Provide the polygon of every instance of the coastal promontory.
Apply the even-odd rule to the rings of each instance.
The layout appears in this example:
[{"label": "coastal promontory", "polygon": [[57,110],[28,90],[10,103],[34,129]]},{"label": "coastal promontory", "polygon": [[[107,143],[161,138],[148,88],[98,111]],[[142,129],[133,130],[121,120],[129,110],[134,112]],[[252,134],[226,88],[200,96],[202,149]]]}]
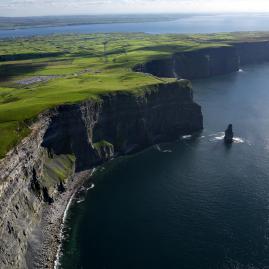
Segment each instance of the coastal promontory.
[{"label": "coastal promontory", "polygon": [[93,169],[114,158],[138,152],[158,143],[175,141],[182,136],[200,132],[203,128],[202,108],[195,102],[195,98],[190,80],[212,77],[238,71],[243,64],[259,63],[269,59],[269,33],[238,33],[236,34],[180,35],[111,34],[73,35],[24,38],[2,40],[0,48],[0,212],[0,268],[53,268],[60,239],[60,229],[66,207],[72,196],[79,188],[83,180],[91,175]]}]

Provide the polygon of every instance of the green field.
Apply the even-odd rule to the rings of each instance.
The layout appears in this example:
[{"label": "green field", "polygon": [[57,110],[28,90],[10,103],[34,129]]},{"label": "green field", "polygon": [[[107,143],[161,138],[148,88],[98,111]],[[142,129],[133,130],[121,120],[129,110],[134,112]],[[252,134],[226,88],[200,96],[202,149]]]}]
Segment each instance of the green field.
[{"label": "green field", "polygon": [[[233,34],[187,35],[157,35],[135,34],[102,34],[80,35],[59,35],[44,37],[22,38],[0,41],[0,158],[4,157],[7,151],[15,145],[30,132],[29,126],[31,121],[42,111],[65,103],[74,103],[93,98],[98,98],[100,94],[111,92],[126,91],[136,94],[148,88],[161,83],[168,83],[175,80],[167,78],[159,78],[145,74],[132,72],[132,67],[139,63],[143,63],[153,59],[165,58],[176,52],[194,50],[206,47],[227,46],[231,42],[235,42],[240,40],[263,39],[269,37],[269,33],[238,33]],[[42,80],[35,83],[36,78]]]}]

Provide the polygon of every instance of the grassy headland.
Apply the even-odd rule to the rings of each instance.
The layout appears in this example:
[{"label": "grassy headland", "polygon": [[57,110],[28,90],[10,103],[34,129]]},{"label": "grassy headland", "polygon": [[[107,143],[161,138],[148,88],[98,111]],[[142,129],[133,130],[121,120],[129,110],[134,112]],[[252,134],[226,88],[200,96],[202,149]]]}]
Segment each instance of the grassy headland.
[{"label": "grassy headland", "polygon": [[195,50],[207,47],[228,46],[230,42],[246,40],[255,40],[269,38],[269,33],[248,33],[226,34],[194,35],[149,35],[137,33],[138,34],[102,34],[54,36],[12,39],[0,41],[0,158],[4,157],[6,153],[24,137],[29,133],[29,122],[37,116],[40,112],[58,105],[68,103],[74,103],[93,98],[98,98],[100,94],[121,91],[128,91],[136,94],[144,90],[162,83],[169,83],[175,79],[159,78],[141,73],[132,72],[132,67],[139,63],[143,63],[153,59],[166,58],[177,52]]}]

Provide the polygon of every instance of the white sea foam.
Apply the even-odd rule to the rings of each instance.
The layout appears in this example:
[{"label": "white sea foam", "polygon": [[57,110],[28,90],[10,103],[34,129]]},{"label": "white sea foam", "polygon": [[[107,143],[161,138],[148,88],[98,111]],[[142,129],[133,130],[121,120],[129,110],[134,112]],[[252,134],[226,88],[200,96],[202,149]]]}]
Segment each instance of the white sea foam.
[{"label": "white sea foam", "polygon": [[96,185],[92,183],[90,187],[87,188],[87,191],[94,188],[95,186]]},{"label": "white sea foam", "polygon": [[173,151],[171,150],[163,150],[160,152],[167,153],[171,153]]},{"label": "white sea foam", "polygon": [[210,134],[209,137],[210,137],[210,141],[213,142],[219,141],[224,139],[225,133],[223,132],[217,132],[219,133]]},{"label": "white sea foam", "polygon": [[161,145],[156,144],[158,145],[155,145],[155,149],[160,152],[165,153],[170,153],[173,151],[169,149],[163,149],[159,146]]},{"label": "white sea foam", "polygon": [[[73,193],[69,200],[64,212],[63,216],[62,221],[60,232],[60,241],[61,241],[58,247],[58,248],[55,261],[54,264],[54,269],[58,269],[60,265],[60,259],[62,252],[61,254],[62,242],[64,238],[64,236],[63,231],[67,216],[68,212],[69,209],[72,204],[74,197],[76,193]],[[93,175],[96,170],[95,168],[94,168],[89,176],[90,178]],[[90,188],[94,188],[94,183],[93,185],[92,183]]]},{"label": "white sea foam", "polygon": [[184,139],[188,139],[192,138],[192,135],[185,135],[180,138]]},{"label": "white sea foam", "polygon": [[238,72],[244,72],[244,70],[243,69],[239,69]]},{"label": "white sea foam", "polygon": [[214,137],[214,140],[218,141],[219,140],[223,140],[225,136],[223,135],[219,136]]},{"label": "white sea foam", "polygon": [[78,199],[76,203],[79,204],[85,201],[86,194],[89,190],[94,188],[95,186],[92,182],[90,186],[90,187],[87,188],[83,187],[82,186],[81,191],[83,191],[83,193],[80,197],[80,199]]},{"label": "white sea foam", "polygon": [[[61,228],[60,235],[60,240],[62,241],[64,237],[63,232],[64,224],[66,220],[68,211],[72,203],[75,193],[73,193],[66,207],[63,215]],[[59,244],[56,256],[56,259],[54,265],[54,269],[57,269],[58,268],[60,264],[61,250],[61,244]]]},{"label": "white sea foam", "polygon": [[238,143],[237,144],[241,143],[245,143],[246,141],[242,138],[238,137],[234,137],[233,139],[234,143]]},{"label": "white sea foam", "polygon": [[[224,140],[225,134],[224,132],[217,132],[219,133],[210,134],[209,137],[210,137],[209,141],[211,142],[215,142]],[[249,141],[245,139],[244,139],[241,137],[235,137],[234,136],[233,141],[235,144],[248,143],[246,144],[251,145]]]},{"label": "white sea foam", "polygon": [[85,200],[85,198],[83,198],[77,201],[78,204],[84,202]]}]

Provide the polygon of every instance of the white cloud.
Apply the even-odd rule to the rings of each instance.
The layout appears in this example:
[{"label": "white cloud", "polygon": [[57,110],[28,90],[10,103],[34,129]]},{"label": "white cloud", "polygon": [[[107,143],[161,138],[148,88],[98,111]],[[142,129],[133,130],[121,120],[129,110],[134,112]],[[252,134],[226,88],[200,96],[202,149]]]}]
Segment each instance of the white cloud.
[{"label": "white cloud", "polygon": [[247,12],[269,12],[269,1],[267,0],[217,0],[0,0],[0,16],[18,16],[41,15],[76,14],[91,14],[114,13],[157,12],[227,12],[231,11],[238,12],[242,11]]}]

